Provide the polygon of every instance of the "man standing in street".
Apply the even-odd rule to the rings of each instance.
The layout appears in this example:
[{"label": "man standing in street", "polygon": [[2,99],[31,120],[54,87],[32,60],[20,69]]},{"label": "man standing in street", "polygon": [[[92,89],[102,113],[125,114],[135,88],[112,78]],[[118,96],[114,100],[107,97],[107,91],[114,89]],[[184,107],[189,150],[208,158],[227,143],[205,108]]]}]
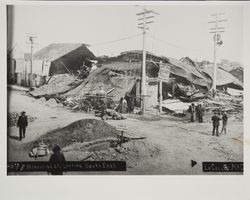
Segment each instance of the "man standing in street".
[{"label": "man standing in street", "polygon": [[226,135],[226,129],[228,118],[228,117],[225,111],[223,111],[222,114],[222,126],[221,135],[223,133],[223,129]]},{"label": "man standing in street", "polygon": [[191,122],[194,122],[195,106],[194,103],[192,103],[188,110],[189,111],[191,115],[190,118]]},{"label": "man standing in street", "polygon": [[128,93],[127,95],[126,93],[125,98],[127,102],[127,109],[129,113],[133,113],[134,109],[134,99],[132,95],[131,97]]},{"label": "man standing in street", "polygon": [[102,120],[105,120],[106,111],[107,107],[106,98],[102,98],[101,101],[100,109],[101,113],[101,114],[100,116]]},{"label": "man standing in street", "polygon": [[21,114],[21,116],[19,116],[17,124],[17,127],[19,127],[19,139],[21,142],[22,138],[25,138],[26,126],[27,128],[28,124],[27,116],[26,116],[24,111],[22,111]]},{"label": "man standing in street", "polygon": [[198,107],[197,111],[198,109],[198,119],[199,123],[203,123],[203,120],[204,110],[201,104],[199,104]]},{"label": "man standing in street", "polygon": [[214,113],[213,117],[212,115],[213,127],[213,134],[212,135],[214,136],[216,130],[216,135],[218,138],[219,134],[218,136],[218,131],[220,123],[219,121],[221,120],[217,113]]}]

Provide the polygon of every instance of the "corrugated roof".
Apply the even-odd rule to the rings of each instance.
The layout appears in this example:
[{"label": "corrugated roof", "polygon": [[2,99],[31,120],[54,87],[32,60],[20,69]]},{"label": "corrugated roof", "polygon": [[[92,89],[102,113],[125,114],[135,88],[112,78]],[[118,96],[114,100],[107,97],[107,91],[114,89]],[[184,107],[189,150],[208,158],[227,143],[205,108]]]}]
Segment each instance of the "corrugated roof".
[{"label": "corrugated roof", "polygon": [[183,69],[189,73],[191,73],[195,76],[201,79],[205,78],[200,74],[200,73],[195,67],[181,61],[180,60],[168,57],[168,59],[169,63],[175,66],[179,67]]},{"label": "corrugated roof", "polygon": [[78,43],[53,43],[43,48],[34,54],[34,59],[42,60],[46,60],[53,61],[63,56],[80,47],[83,46],[87,47],[87,45],[86,44]]},{"label": "corrugated roof", "polygon": [[[217,70],[217,80],[216,85],[218,86],[222,86],[232,84],[239,88],[243,89],[243,83],[231,74],[228,72],[218,67]],[[203,67],[203,71],[206,73],[213,79],[213,65],[207,65]]]}]

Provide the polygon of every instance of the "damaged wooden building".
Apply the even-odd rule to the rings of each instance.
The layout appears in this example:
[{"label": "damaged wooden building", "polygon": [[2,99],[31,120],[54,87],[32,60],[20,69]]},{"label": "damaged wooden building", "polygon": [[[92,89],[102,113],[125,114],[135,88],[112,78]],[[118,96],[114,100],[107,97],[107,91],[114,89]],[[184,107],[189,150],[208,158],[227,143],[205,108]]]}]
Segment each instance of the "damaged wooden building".
[{"label": "damaged wooden building", "polygon": [[21,59],[23,60],[18,59],[18,62],[10,62],[10,65],[8,67],[8,71],[16,77],[19,77],[11,81],[15,84],[32,87],[42,85],[45,81],[47,77],[50,77],[56,74],[73,73],[80,69],[80,67],[84,65],[89,66],[93,65],[91,61],[96,59],[95,55],[88,49],[88,45],[79,43],[53,43],[37,51],[33,56],[33,58]]}]

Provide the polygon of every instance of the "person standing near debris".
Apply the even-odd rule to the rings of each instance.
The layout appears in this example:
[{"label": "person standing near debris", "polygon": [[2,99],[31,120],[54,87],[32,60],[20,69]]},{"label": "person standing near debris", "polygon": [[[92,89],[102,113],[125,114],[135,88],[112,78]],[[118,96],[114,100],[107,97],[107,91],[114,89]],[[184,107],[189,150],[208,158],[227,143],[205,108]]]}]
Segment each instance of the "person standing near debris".
[{"label": "person standing near debris", "polygon": [[201,123],[203,123],[203,118],[205,113],[205,109],[203,105],[200,104],[201,110]]},{"label": "person standing near debris", "polygon": [[220,118],[216,112],[215,112],[213,116],[212,115],[213,127],[213,134],[212,135],[214,136],[216,130],[216,135],[218,138],[219,134],[218,136],[218,131],[220,123],[221,118]]},{"label": "person standing near debris", "polygon": [[101,114],[100,116],[103,121],[106,113],[107,105],[106,100],[107,99],[103,98],[102,97],[101,102],[100,108]]},{"label": "person standing near debris", "polygon": [[66,162],[64,155],[61,151],[61,149],[59,145],[55,145],[52,150],[53,152],[53,153],[50,158],[49,161],[49,163],[53,164],[56,163],[54,164],[59,164],[58,168],[54,169],[51,169],[47,172],[50,173],[53,175],[63,175],[63,166],[60,166],[60,164],[62,164]]},{"label": "person standing near debris", "polygon": [[125,98],[123,97],[121,97],[119,104],[117,108],[118,112],[121,113],[125,113],[127,110],[127,102]]},{"label": "person standing near debris", "polygon": [[199,105],[198,105],[196,106],[195,107],[195,111],[196,121],[199,121],[199,113],[200,109],[199,111]]},{"label": "person standing near debris", "polygon": [[97,93],[101,96],[104,96],[106,94],[103,88],[103,86],[100,86],[99,88],[99,92]]},{"label": "person standing near debris", "polygon": [[196,107],[198,107],[197,112],[198,110],[198,121],[199,123],[203,123],[204,110],[203,109],[201,104],[200,104]]},{"label": "person standing near debris", "polygon": [[194,122],[194,118],[195,108],[195,106],[193,102],[189,107],[188,112],[190,112],[191,116],[190,118],[191,122]]},{"label": "person standing near debris", "polygon": [[19,139],[21,142],[22,138],[25,138],[26,129],[28,125],[28,120],[26,114],[25,116],[25,111],[22,111],[21,113],[21,117],[20,115],[17,122],[17,127],[19,127]]},{"label": "person standing near debris", "polygon": [[122,104],[122,113],[126,113],[127,111],[127,100],[124,98],[123,97]]},{"label": "person standing near debris", "polygon": [[222,128],[221,133],[222,135],[223,131],[224,131],[226,135],[226,129],[227,125],[228,117],[225,111],[223,111],[222,114],[223,115],[222,118]]},{"label": "person standing near debris", "polygon": [[133,112],[134,108],[134,98],[128,94],[126,94],[125,98],[127,102],[127,108],[129,113]]},{"label": "person standing near debris", "polygon": [[131,113],[135,112],[134,111],[135,103],[135,99],[132,97],[130,97],[129,102],[130,100],[129,111]]}]

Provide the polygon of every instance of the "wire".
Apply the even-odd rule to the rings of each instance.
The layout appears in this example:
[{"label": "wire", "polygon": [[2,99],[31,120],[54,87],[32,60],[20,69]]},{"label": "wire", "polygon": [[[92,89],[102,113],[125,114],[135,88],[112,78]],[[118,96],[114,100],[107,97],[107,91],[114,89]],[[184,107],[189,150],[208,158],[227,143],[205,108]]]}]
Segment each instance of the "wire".
[{"label": "wire", "polygon": [[91,44],[89,45],[92,46],[104,45],[117,42],[129,39],[137,37],[143,34],[141,33],[139,34],[133,35],[118,39],[105,42]]},{"label": "wire", "polygon": [[184,49],[197,52],[200,52],[202,50],[195,49],[191,49],[184,47],[176,45],[172,43],[170,43],[161,39],[157,38],[149,33],[147,34],[153,39],[157,41],[165,43],[170,46],[172,46],[178,49],[182,49],[183,50]]}]

